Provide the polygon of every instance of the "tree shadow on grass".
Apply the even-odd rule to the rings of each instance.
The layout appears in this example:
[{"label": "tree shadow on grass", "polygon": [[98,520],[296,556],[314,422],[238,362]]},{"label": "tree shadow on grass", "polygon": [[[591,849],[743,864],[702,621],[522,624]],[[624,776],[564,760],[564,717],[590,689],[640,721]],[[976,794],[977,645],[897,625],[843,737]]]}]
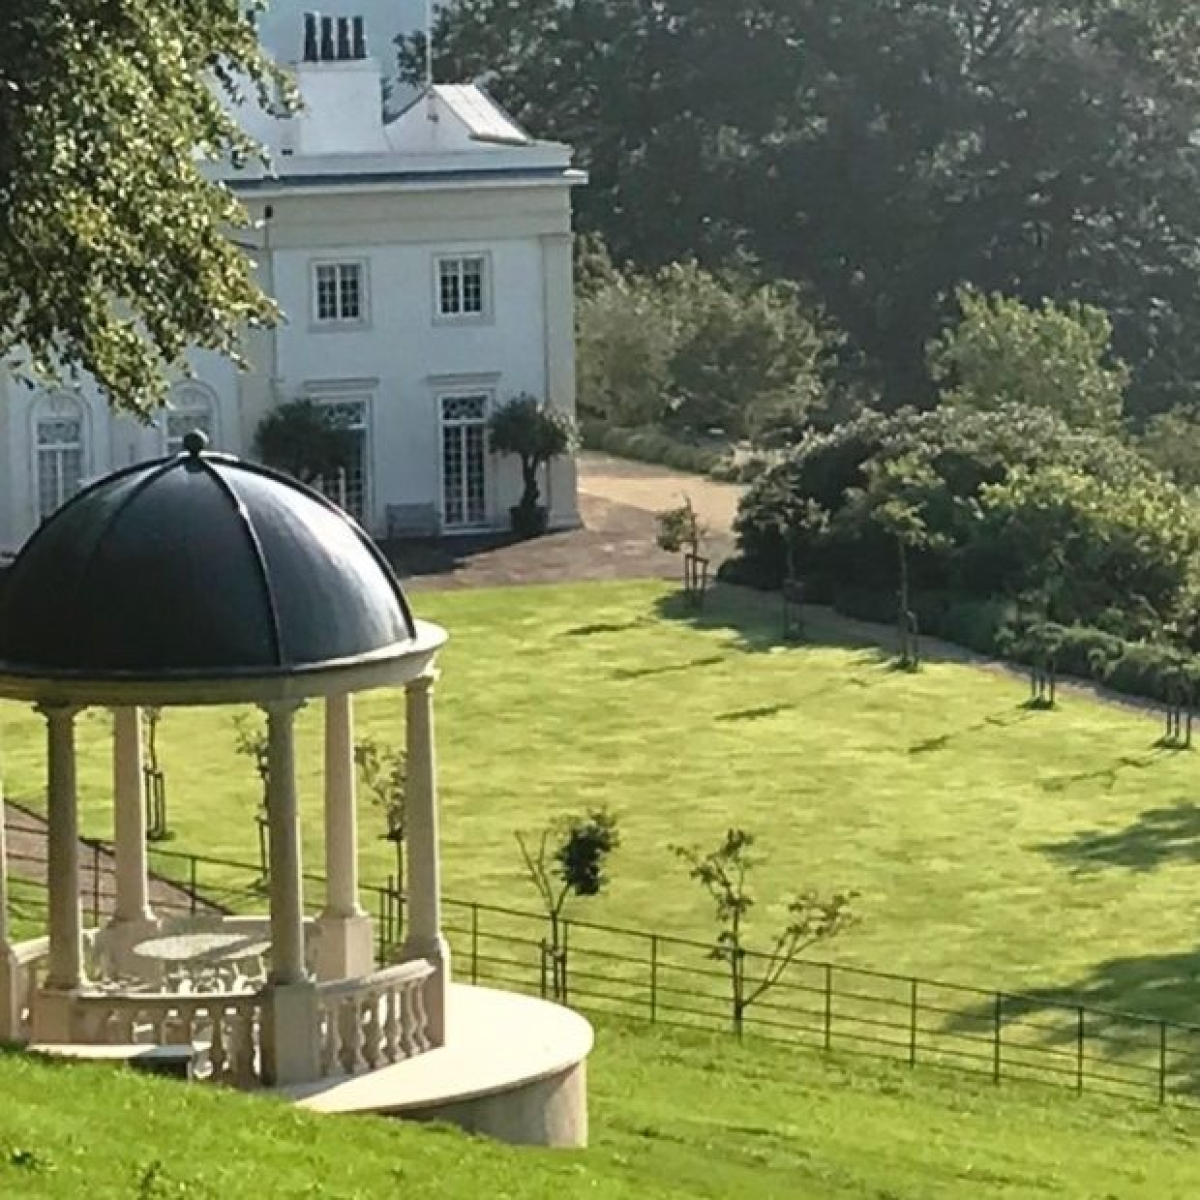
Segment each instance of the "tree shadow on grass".
[{"label": "tree shadow on grass", "polygon": [[1082,1075],[1084,1090],[1105,1090],[1128,1097],[1176,1096],[1195,1102],[1200,1096],[1200,1024],[1196,1023],[1200,978],[1200,949],[1175,953],[1117,958],[1100,963],[1079,980],[1070,983],[984,997],[946,1010],[941,1030],[932,1033],[932,1040],[943,1038],[942,1048],[952,1050],[968,1038],[971,1045],[991,1044],[987,1052],[994,1054],[998,1028],[1002,1074],[1076,1086]]},{"label": "tree shadow on grass", "polygon": [[[1173,805],[1149,809],[1139,814],[1131,824],[1120,830],[1090,830],[1079,832],[1062,842],[1045,844],[1037,848],[1045,855],[1076,873],[1094,872],[1105,867],[1114,867],[1143,872],[1150,871],[1171,863],[1200,864],[1200,804],[1182,800]],[[1200,992],[1197,996],[1197,1015],[1200,1019]]]},{"label": "tree shadow on grass", "polygon": [[1122,771],[1145,770],[1171,757],[1173,751],[1165,747],[1155,747],[1145,754],[1120,756],[1114,763],[1086,771],[1056,776],[1041,783],[1043,791],[1060,793],[1079,783],[1103,784],[1106,790],[1111,791]]},{"label": "tree shadow on grass", "polygon": [[948,749],[952,741],[994,728],[1007,728],[1021,723],[1029,719],[1033,715],[1020,706],[1016,709],[1005,710],[985,717],[982,721],[970,724],[960,729],[934,736],[912,744],[908,749],[909,755],[920,755]]},{"label": "tree shadow on grass", "polygon": [[798,652],[817,647],[834,647],[855,651],[852,662],[879,666],[881,677],[893,662],[893,656],[872,640],[839,633],[835,636],[822,635],[798,640],[785,638],[781,602],[778,593],[764,593],[732,585],[718,584],[710,588],[702,605],[698,606],[681,591],[661,596],[654,603],[655,614],[661,619],[686,625],[700,631],[730,633],[733,647],[749,653],[768,653],[784,650]]},{"label": "tree shadow on grass", "polygon": [[794,709],[796,705],[789,703],[778,703],[757,707],[717,714],[715,720],[725,722],[734,722],[751,721],[765,719]]},{"label": "tree shadow on grass", "polygon": [[589,637],[603,634],[629,632],[643,627],[648,623],[646,618],[636,618],[630,621],[620,622],[600,622],[578,626],[564,631],[564,636],[577,637]]},{"label": "tree shadow on grass", "polygon": [[612,673],[613,679],[632,680],[683,672],[695,669],[723,664],[726,660],[722,655],[710,655],[682,662],[641,668],[617,668]]}]

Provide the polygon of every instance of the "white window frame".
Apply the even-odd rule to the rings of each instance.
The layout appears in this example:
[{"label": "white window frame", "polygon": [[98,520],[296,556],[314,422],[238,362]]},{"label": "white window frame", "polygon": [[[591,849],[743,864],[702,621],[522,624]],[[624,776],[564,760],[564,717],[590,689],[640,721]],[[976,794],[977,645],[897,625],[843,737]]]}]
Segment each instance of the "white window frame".
[{"label": "white window frame", "polygon": [[[438,487],[437,506],[443,531],[447,535],[463,534],[470,535],[489,528],[493,520],[494,505],[493,500],[494,474],[491,455],[488,446],[488,422],[495,407],[495,388],[486,384],[476,386],[464,385],[439,388],[434,391],[434,399],[437,428]],[[444,413],[446,400],[482,398],[484,402],[482,418],[478,422],[483,430],[483,460],[484,480],[483,497],[484,511],[481,520],[476,523],[449,524],[446,508],[446,484],[444,431],[447,425]]]},{"label": "white window frame", "polygon": [[[370,276],[368,259],[358,257],[342,258],[324,258],[311,260],[309,268],[310,311],[310,328],[321,331],[365,328],[370,322]],[[319,298],[320,288],[319,281],[321,271],[329,269],[339,272],[337,290],[339,315],[332,317],[321,317]],[[358,272],[359,302],[359,312],[357,316],[351,317],[340,315],[343,298],[340,271],[353,267]]]},{"label": "white window frame", "polygon": [[[482,250],[440,251],[433,258],[433,311],[435,324],[455,325],[470,324],[490,324],[493,319],[493,269],[491,252]],[[461,301],[462,291],[462,263],[469,260],[478,260],[481,264],[482,273],[481,288],[481,311],[449,313],[442,308],[442,279],[444,266],[453,263],[459,264],[459,295]]]},{"label": "white window frame", "polygon": [[[31,501],[35,524],[39,525],[48,519],[71,498],[86,487],[90,474],[92,441],[88,407],[75,396],[59,394],[41,398],[34,404],[30,417],[30,439]],[[79,474],[78,485],[74,490],[59,497],[59,502],[51,512],[42,512],[42,457],[48,452],[61,453],[77,447],[79,454]],[[79,435],[78,442],[43,447],[40,443],[39,430],[42,425],[60,421],[78,421]]]}]

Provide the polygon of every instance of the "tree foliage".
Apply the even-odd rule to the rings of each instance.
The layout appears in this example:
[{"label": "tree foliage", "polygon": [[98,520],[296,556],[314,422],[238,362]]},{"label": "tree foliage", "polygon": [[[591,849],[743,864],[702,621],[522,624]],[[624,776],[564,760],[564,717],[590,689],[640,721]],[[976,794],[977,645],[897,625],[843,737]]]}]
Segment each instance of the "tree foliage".
[{"label": "tree foliage", "polygon": [[672,850],[686,865],[691,878],[697,882],[713,902],[717,934],[711,957],[729,968],[734,1030],[741,1034],[747,1010],[777,985],[791,965],[812,945],[832,939],[858,922],[851,905],[857,894],[845,890],[824,898],[811,891],[796,894],[787,903],[785,920],[768,951],[752,950],[747,937],[747,921],[756,902],[749,889],[749,878],[758,860],[753,856],[754,835],[736,827],[727,832],[722,842],[712,851],[676,846]]},{"label": "tree foliage", "polygon": [[1124,363],[1110,361],[1112,325],[1105,313],[1094,307],[1073,302],[1062,308],[1047,301],[1037,309],[1000,294],[986,296],[970,287],[958,292],[961,320],[932,343],[929,354],[932,376],[947,403],[980,409],[1022,405],[1054,411],[1072,425],[1114,429],[1120,422],[1129,373]]},{"label": "tree foliage", "polygon": [[77,371],[89,372],[116,407],[144,414],[164,399],[167,372],[182,369],[190,345],[235,353],[243,327],[273,320],[274,309],[255,283],[248,259],[227,235],[247,223],[245,212],[228,188],[214,181],[208,165],[231,156],[256,154],[220,102],[249,90],[266,103],[290,98],[286,83],[260,52],[250,6],[238,0],[119,0],[6,0],[0,18],[0,355],[39,377],[58,379]]},{"label": "tree foliage", "polygon": [[797,530],[792,551],[807,562],[806,576],[829,588],[885,589],[896,584],[896,537],[907,537],[907,565],[913,589],[990,601],[1005,596],[1031,604],[1045,619],[1096,626],[1132,639],[1150,635],[1192,612],[1200,564],[1200,514],[1190,498],[1124,442],[1093,429],[1074,429],[1048,410],[1012,406],[989,413],[951,407],[924,413],[866,414],[829,432],[815,432],[749,487],[736,523],[745,574],[774,585],[786,576],[788,550],[781,533],[794,509],[810,503],[829,514],[829,525]]},{"label": "tree foliage", "polygon": [[493,413],[489,423],[490,447],[492,453],[516,455],[520,461],[523,485],[520,507],[533,510],[539,503],[538,471],[554,459],[574,451],[578,445],[578,431],[569,413],[528,395],[521,395],[511,400]]},{"label": "tree foliage", "polygon": [[[628,0],[455,0],[444,7],[436,28],[437,65],[445,78],[481,78],[531,130],[573,143],[592,180],[578,198],[582,226],[605,235],[617,258],[650,269],[694,255],[709,267],[748,254],[770,275],[811,282],[831,315],[882,379],[889,408],[930,398],[924,347],[953,315],[953,291],[964,282],[1036,303],[1084,301],[1112,314],[1116,352],[1133,368],[1131,406],[1138,412],[1164,408],[1192,391],[1200,370],[1196,271],[1200,258],[1200,161],[1193,132],[1200,126],[1200,7],[1175,0],[888,0],[759,0],[755,4]],[[412,79],[421,75],[424,47],[419,36],[402,43],[401,66]]]},{"label": "tree foliage", "polygon": [[823,403],[837,341],[823,315],[790,283],[763,283],[744,271],[710,272],[691,261],[670,264],[654,272],[619,271],[606,261],[591,270],[578,309],[581,412],[620,425],[668,424],[700,434],[716,429],[734,437],[762,436],[778,426],[798,426]]},{"label": "tree foliage", "polygon": [[323,479],[332,480],[354,463],[357,445],[355,433],[341,422],[331,407],[311,400],[296,400],[277,407],[263,418],[255,431],[255,450],[264,463],[307,483]]},{"label": "tree foliage", "polygon": [[606,809],[595,809],[586,813],[552,822],[539,832],[534,843],[531,836],[519,831],[515,835],[527,875],[538,894],[549,923],[549,939],[543,948],[550,963],[553,992],[556,998],[565,999],[566,977],[566,948],[564,944],[563,913],[570,897],[588,898],[600,895],[608,885],[607,867],[610,856],[620,847],[620,835],[617,817]]}]

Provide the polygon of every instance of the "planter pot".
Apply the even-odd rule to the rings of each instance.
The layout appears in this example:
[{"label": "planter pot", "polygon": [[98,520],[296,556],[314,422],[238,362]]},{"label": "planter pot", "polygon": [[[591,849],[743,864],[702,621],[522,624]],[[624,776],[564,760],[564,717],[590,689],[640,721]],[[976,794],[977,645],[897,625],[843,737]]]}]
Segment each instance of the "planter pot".
[{"label": "planter pot", "polygon": [[548,525],[548,509],[543,505],[527,506],[519,504],[510,508],[511,527],[514,533],[523,538],[530,538],[540,536],[546,532]]}]

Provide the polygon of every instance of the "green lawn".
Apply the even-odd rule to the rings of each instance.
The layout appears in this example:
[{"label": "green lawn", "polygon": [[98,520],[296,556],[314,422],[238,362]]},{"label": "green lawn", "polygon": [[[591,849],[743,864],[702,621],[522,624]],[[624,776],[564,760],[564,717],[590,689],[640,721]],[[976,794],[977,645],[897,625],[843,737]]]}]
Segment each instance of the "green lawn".
[{"label": "green lawn", "polygon": [[[416,608],[452,631],[438,693],[445,885],[452,896],[529,906],[512,832],[589,805],[608,804],[620,814],[624,838],[609,896],[583,910],[593,918],[697,936],[707,932],[707,907],[668,850],[672,842],[712,843],[734,822],[761,834],[761,918],[794,887],[856,887],[864,922],[833,951],[842,962],[1004,989],[1062,989],[1093,1001],[1185,1020],[1200,1017],[1195,898],[1200,889],[1200,810],[1196,756],[1155,750],[1156,719],[1069,696],[1056,713],[1027,712],[1022,682],[966,666],[933,665],[916,677],[892,671],[870,647],[824,644],[785,648],[776,643],[777,601],[729,590],[717,593],[703,622],[685,619],[664,584],[613,584],[419,594]],[[162,731],[176,848],[253,858],[256,784],[248,764],[235,756],[229,712],[168,713]],[[11,706],[3,714],[5,773],[11,794],[34,797],[43,785],[38,719]],[[97,714],[82,722],[84,828],[94,835],[109,831],[107,721]],[[319,712],[303,714],[307,866],[320,869]],[[402,700],[384,696],[361,703],[362,726],[378,736],[402,736]],[[390,850],[368,812],[362,838],[370,878],[386,873]]]},{"label": "green lawn", "polygon": [[57,1200],[187,1197],[191,1200],[257,1200],[262,1197],[362,1200],[408,1195],[434,1200],[545,1200],[586,1196],[601,1200],[959,1200],[966,1195],[1002,1200],[1052,1195],[1067,1200],[1189,1200],[1200,1192],[1199,1119],[1192,1115],[1063,1099],[1032,1088],[997,1089],[915,1072],[743,1048],[728,1040],[641,1032],[603,1023],[590,1069],[592,1145],[587,1153],[519,1150],[438,1130],[367,1118],[315,1118],[278,1103],[195,1085],[190,1087],[100,1068],[39,1065],[21,1057],[0,1058],[0,1196]]}]

